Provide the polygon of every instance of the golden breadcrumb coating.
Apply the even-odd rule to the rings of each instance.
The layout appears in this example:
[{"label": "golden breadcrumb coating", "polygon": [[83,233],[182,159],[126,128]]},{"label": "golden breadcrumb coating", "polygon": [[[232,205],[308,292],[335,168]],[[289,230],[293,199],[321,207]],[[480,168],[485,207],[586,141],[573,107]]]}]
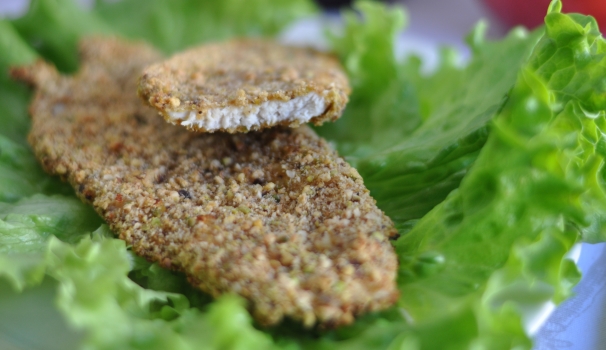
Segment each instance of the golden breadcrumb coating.
[{"label": "golden breadcrumb coating", "polygon": [[[158,110],[169,122],[183,125],[192,130],[205,131],[221,130],[231,132],[254,130],[279,125],[297,126],[308,121],[297,118],[312,106],[308,103],[297,106],[299,112],[292,115],[273,116],[268,120],[261,118],[248,125],[238,120],[223,123],[209,120],[218,118],[217,114],[230,114],[235,112],[224,112],[231,107],[242,114],[260,114],[258,107],[271,101],[278,102],[293,101],[311,93],[317,94],[324,102],[319,112],[310,114],[310,121],[318,125],[326,121],[334,121],[340,116],[347,102],[350,91],[348,80],[337,59],[330,55],[308,48],[285,46],[272,41],[259,39],[239,39],[225,42],[208,44],[180,53],[167,60],[150,66],[145,69],[139,83],[139,95],[150,105]],[[274,118],[287,118],[280,121]]]},{"label": "golden breadcrumb coating", "polygon": [[92,204],[119,237],[131,245],[134,252],[164,267],[185,272],[191,283],[214,296],[231,292],[248,298],[254,318],[264,325],[275,324],[286,316],[299,320],[308,326],[318,323],[333,326],[351,323],[356,314],[387,308],[399,297],[395,283],[397,259],[388,238],[396,233],[392,223],[376,206],[357,171],[350,166],[308,128],[273,128],[261,132],[200,134],[166,123],[136,96],[137,78],[145,66],[161,58],[151,47],[115,39],[89,38],[81,43],[82,68],[74,76],[62,76],[51,66],[43,62],[12,70],[13,76],[36,86],[35,96],[30,107],[33,122],[29,140],[38,158],[47,171],[69,181],[81,199]]}]

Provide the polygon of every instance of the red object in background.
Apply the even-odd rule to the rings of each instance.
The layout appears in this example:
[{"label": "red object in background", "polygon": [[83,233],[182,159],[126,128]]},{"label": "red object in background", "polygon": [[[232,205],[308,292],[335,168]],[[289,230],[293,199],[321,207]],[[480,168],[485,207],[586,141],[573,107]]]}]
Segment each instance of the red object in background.
[{"label": "red object in background", "polygon": [[[543,23],[549,5],[551,0],[482,0],[494,14],[508,26],[524,25],[528,28],[533,28]],[[606,31],[606,0],[563,0],[562,12],[577,12],[595,17],[603,33]]]}]

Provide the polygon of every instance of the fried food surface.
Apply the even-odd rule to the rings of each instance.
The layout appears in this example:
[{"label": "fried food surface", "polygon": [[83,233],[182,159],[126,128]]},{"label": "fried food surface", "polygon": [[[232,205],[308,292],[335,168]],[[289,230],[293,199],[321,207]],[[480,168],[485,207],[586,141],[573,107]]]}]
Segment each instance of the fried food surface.
[{"label": "fried food surface", "polygon": [[200,131],[214,131],[221,130],[231,132],[254,130],[279,125],[298,126],[309,121],[319,125],[326,121],[334,121],[340,116],[347,102],[350,91],[347,78],[338,61],[330,55],[308,48],[289,47],[272,41],[257,39],[241,39],[220,43],[208,44],[180,53],[165,61],[146,68],[139,82],[139,95],[150,105],[158,110],[169,122]]},{"label": "fried food surface", "polygon": [[136,253],[167,268],[183,271],[193,285],[215,296],[228,292],[236,293],[248,299],[254,316],[261,324],[272,325],[287,315],[309,326],[317,323],[332,326],[350,323],[356,314],[386,308],[396,300],[398,293],[395,284],[397,260],[388,238],[396,233],[390,220],[376,206],[358,173],[307,128],[278,128],[243,134],[198,134],[166,123],[136,96],[137,79],[143,67],[161,58],[154,50],[142,44],[133,44],[114,39],[91,38],[81,43],[82,65],[76,76],[62,76],[52,67],[42,62],[12,71],[13,76],[36,86],[36,93],[30,108],[33,124],[29,139],[37,156],[47,171],[61,176],[72,184],[81,199],[92,204],[119,237],[128,243]]}]

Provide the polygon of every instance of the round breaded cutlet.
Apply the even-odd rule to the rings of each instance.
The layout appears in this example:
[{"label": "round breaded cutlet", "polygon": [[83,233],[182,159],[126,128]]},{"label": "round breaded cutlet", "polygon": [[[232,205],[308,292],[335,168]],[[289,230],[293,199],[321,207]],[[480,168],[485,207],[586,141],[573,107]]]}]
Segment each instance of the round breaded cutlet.
[{"label": "round breaded cutlet", "polygon": [[295,127],[308,122],[319,125],[326,121],[333,121],[339,118],[347,102],[350,91],[347,78],[337,59],[330,55],[308,48],[285,46],[273,41],[258,39],[240,39],[197,47],[178,54],[167,60],[150,66],[145,69],[139,82],[138,91],[142,99],[157,110],[168,122],[184,126],[191,130],[210,132],[218,131],[243,132],[281,125]]},{"label": "round breaded cutlet", "polygon": [[161,58],[149,46],[113,39],[89,38],[81,44],[82,68],[74,76],[63,76],[45,62],[12,70],[13,76],[36,87],[31,107],[32,125],[29,140],[38,159],[47,171],[68,180],[82,200],[91,204],[119,237],[127,242],[135,253],[168,268],[183,271],[193,285],[215,296],[225,293],[236,293],[248,299],[253,316],[262,324],[275,324],[286,316],[302,321],[307,326],[319,323],[329,326],[351,323],[356,314],[383,309],[394,303],[398,296],[396,284],[397,259],[389,240],[396,232],[391,221],[375,204],[358,173],[306,126],[294,129],[282,127],[247,133],[192,133],[181,127],[166,123],[136,96],[136,81],[143,67]]}]

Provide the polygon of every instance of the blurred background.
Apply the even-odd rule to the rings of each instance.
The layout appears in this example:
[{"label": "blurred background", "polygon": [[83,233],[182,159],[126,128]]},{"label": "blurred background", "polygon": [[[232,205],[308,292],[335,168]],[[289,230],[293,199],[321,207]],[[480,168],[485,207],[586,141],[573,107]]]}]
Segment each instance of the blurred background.
[{"label": "blurred background", "polygon": [[[440,22],[430,21],[433,25],[442,28],[450,28],[452,24],[469,26],[474,23],[480,18],[492,18],[498,27],[493,33],[499,32],[503,34],[505,30],[517,25],[523,25],[530,29],[542,24],[546,9],[552,0],[383,0],[383,2],[394,4],[400,3],[408,7],[411,13],[428,15],[432,13],[448,13],[448,16],[441,17]],[[600,0],[566,0],[563,7],[563,12],[575,12],[593,15],[599,23],[606,23],[606,1]],[[15,17],[23,13],[27,7],[29,0],[1,0],[0,5],[0,13],[4,16]],[[335,11],[341,8],[351,6],[352,0],[313,0],[328,11]],[[427,21],[428,17],[416,16],[413,22]],[[86,6],[90,5],[95,0],[76,0]],[[435,14],[432,18],[436,18]]]},{"label": "blurred background", "polygon": [[[542,24],[545,11],[551,1],[552,0],[481,0],[485,9],[486,9],[505,26],[510,27],[518,25],[523,25],[530,29]],[[563,9],[566,12],[575,12],[593,15],[601,24],[606,20],[606,2],[599,0],[566,0]],[[343,0],[318,0],[317,2],[327,9],[337,9],[351,4],[351,1]],[[459,4],[461,1],[433,1],[434,5],[441,6],[451,3]],[[393,1],[386,1],[391,3],[400,2],[409,4],[414,3],[419,3],[422,1],[408,0]],[[461,11],[467,8],[460,8]]]},{"label": "blurred background", "polygon": [[[485,19],[490,23],[488,36],[494,38],[503,37],[512,26],[518,25],[535,26],[541,23],[551,0],[400,0],[387,3],[405,5],[409,16],[407,30],[398,37],[398,55],[417,54],[423,58],[426,71],[436,65],[438,48],[445,45],[456,48],[463,62],[469,53],[464,41],[465,36],[479,20]],[[606,335],[606,250],[604,246],[583,244],[578,263],[585,276],[576,289],[576,296],[560,305],[550,316],[536,334],[535,350],[565,350],[606,349]],[[282,39],[287,41],[321,45],[322,25],[328,22],[338,24],[338,9],[350,5],[351,1],[339,0],[317,0],[326,10],[326,15],[321,18],[310,18],[295,24],[282,34]],[[606,0],[565,0],[563,11],[591,14],[606,28]],[[0,349],[7,350],[12,349],[8,343],[3,343],[2,334],[8,328],[21,329],[19,322],[35,327],[31,322],[32,317],[20,317],[16,315],[0,315]],[[0,17],[17,18],[26,11],[29,2],[25,0],[0,0]],[[41,314],[58,319],[57,323],[47,331],[59,333],[63,327],[55,310],[49,310],[39,307],[35,313],[42,319]],[[60,342],[52,345],[40,343],[40,349],[66,348]],[[20,305],[4,305],[3,310],[22,310]],[[93,0],[77,0],[84,6],[90,6]],[[0,296],[0,304],[7,299]],[[66,343],[74,340],[65,339]]]},{"label": "blurred background", "polygon": [[[455,47],[460,51],[463,59],[469,54],[464,42],[464,37],[480,19],[485,19],[489,22],[488,37],[495,38],[503,36],[514,26],[521,25],[531,29],[541,24],[551,0],[382,0],[387,3],[405,5],[410,15],[407,30],[402,35],[398,54],[415,53],[421,54],[426,60],[425,64],[428,69],[435,65],[437,57],[435,51],[436,46],[446,45]],[[606,0],[564,0],[563,12],[576,12],[592,15],[606,27]],[[321,33],[317,22],[310,21],[296,27],[284,34],[291,40],[306,43],[305,38],[317,38]],[[29,0],[0,0],[0,15],[7,17],[18,17],[26,11]],[[336,17],[339,9],[351,6],[352,0],[313,0],[325,9],[329,17]],[[75,0],[85,6],[89,6],[96,0]],[[103,1],[120,1],[118,0],[99,0]]]}]

